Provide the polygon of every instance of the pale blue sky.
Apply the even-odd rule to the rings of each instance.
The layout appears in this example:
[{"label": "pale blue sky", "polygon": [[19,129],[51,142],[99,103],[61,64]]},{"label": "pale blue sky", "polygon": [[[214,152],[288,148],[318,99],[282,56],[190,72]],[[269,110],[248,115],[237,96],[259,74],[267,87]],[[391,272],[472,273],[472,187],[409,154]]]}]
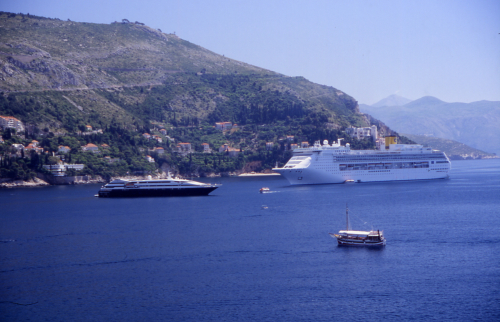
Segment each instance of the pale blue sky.
[{"label": "pale blue sky", "polygon": [[0,0],[0,11],[27,13],[48,17],[84,22],[107,23],[125,18],[134,21],[139,21],[168,33],[175,32],[179,37],[228,57],[291,76],[303,76],[313,82],[336,87],[357,99],[361,103],[372,104],[393,93],[413,100],[429,94],[447,102],[469,102],[483,100],[500,101],[500,0],[416,0],[352,0],[348,1],[320,0],[301,1],[255,0],[251,1],[225,0],[204,1],[176,0],[110,1],[98,0]]}]

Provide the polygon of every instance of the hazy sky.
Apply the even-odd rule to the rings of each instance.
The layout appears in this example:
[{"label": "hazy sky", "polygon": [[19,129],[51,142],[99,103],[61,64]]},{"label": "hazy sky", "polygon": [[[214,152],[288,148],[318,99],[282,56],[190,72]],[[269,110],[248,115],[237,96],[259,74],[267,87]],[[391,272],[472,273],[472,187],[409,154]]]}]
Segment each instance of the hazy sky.
[{"label": "hazy sky", "polygon": [[228,57],[290,76],[303,76],[312,82],[332,86],[349,94],[361,103],[372,104],[393,93],[413,100],[429,94],[447,102],[469,102],[483,100],[500,101],[500,0],[430,0],[372,0],[347,0],[343,1],[325,0],[275,0],[202,0],[198,1],[176,0],[107,1],[103,0],[0,0],[0,11],[33,14],[53,18],[83,22],[108,23],[126,18],[132,21],[139,21],[168,33],[175,33],[181,38]]}]

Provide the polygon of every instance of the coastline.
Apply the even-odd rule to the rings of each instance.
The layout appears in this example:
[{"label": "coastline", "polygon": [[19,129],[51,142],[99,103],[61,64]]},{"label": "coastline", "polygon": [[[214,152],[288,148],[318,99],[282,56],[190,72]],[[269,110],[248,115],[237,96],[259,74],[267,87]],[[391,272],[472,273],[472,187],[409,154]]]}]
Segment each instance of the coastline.
[{"label": "coastline", "polygon": [[[4,188],[7,189],[15,188],[38,187],[57,185],[72,185],[89,184],[108,183],[105,179],[100,176],[82,176],[60,177],[56,177],[42,174],[38,174],[38,176],[31,180],[23,181],[25,180],[16,180],[5,178],[0,178],[0,189]],[[275,173],[244,173],[240,174],[228,172],[224,172],[222,173],[209,173],[211,174],[204,173],[195,177],[217,178],[215,177],[247,177],[270,176],[278,176],[281,174]],[[112,177],[109,181],[120,178],[131,180],[144,180],[148,179],[148,175],[142,175],[140,176],[124,176]],[[155,179],[159,178],[163,179],[167,178],[167,174],[163,173],[162,175],[153,177]],[[177,177],[186,179],[194,176],[184,176],[178,175]]]},{"label": "coastline", "polygon": [[[5,178],[0,178],[0,189],[5,188],[5,189],[16,188],[37,187],[57,185],[71,185],[108,183],[109,182],[100,176],[72,176],[56,177],[39,173],[33,180],[16,180]],[[149,175],[141,175],[139,176],[123,176],[111,177],[109,181],[121,178],[121,179],[134,180],[147,180]],[[207,177],[214,177],[231,176],[231,174],[224,174],[226,173],[216,174],[212,173],[204,176]],[[154,176],[154,179],[167,179],[166,173],[159,176]],[[188,178],[193,176],[177,176],[180,178]],[[204,177],[201,176],[196,177]]]},{"label": "coastline", "polygon": [[12,180],[0,182],[0,189],[3,188],[9,189],[10,188],[32,187],[34,187],[50,186],[51,184],[43,180],[38,178],[33,178],[35,179],[25,181],[23,180]]},{"label": "coastline", "polygon": [[22,180],[0,179],[0,189],[5,188],[7,189],[14,188],[39,187],[55,185],[67,185],[88,184],[92,184],[103,183],[106,181],[99,176],[94,177],[86,176],[64,177],[52,177],[45,175],[40,174],[32,180]]}]

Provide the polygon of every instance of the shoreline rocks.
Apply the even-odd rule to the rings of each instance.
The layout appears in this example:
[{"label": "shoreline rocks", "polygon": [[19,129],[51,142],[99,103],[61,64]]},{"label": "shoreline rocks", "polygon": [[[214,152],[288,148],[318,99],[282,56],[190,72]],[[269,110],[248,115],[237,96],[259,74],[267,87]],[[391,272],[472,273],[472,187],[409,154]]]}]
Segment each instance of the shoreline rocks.
[{"label": "shoreline rocks", "polygon": [[13,180],[5,181],[0,183],[0,188],[11,188],[30,187],[36,187],[47,186],[51,185],[47,182],[43,180],[38,178],[34,178],[34,179],[26,181],[20,180]]}]

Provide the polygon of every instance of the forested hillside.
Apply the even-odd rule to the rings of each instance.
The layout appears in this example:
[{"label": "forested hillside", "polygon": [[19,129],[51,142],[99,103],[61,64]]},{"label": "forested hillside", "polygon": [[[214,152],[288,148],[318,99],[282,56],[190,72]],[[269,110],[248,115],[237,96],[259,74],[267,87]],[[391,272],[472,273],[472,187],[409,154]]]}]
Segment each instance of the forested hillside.
[{"label": "forested hillside", "polygon": [[[3,167],[7,170],[6,161],[15,153],[9,145],[16,143],[27,145],[35,138],[48,154],[57,154],[56,148],[70,141],[74,143],[66,159],[95,165],[102,163],[102,167],[94,166],[86,170],[89,174],[99,174],[107,176],[152,172],[165,165],[178,172],[198,174],[240,170],[250,163],[257,171],[271,167],[276,161],[284,163],[290,155],[289,144],[304,141],[335,140],[346,135],[341,131],[348,126],[368,126],[376,123],[382,135],[391,131],[386,126],[360,113],[355,99],[335,88],[312,83],[301,77],[289,77],[222,56],[177,37],[148,27],[140,22],[121,21],[108,24],[84,23],[2,12],[0,16],[0,115],[15,117],[25,124],[25,133],[9,134],[0,152],[4,156]],[[106,144],[113,148],[90,158],[80,147],[88,143]],[[217,151],[223,143],[241,152],[238,157],[230,157]],[[177,153],[178,142],[190,142],[195,153],[185,155]],[[40,165],[49,162],[48,157],[24,163],[32,165],[24,170],[32,174]],[[214,128],[216,122],[228,122],[239,125],[230,131],[219,131]],[[121,159],[121,166],[111,166],[101,159],[105,156]],[[355,147],[372,147],[371,142],[346,139]],[[143,133],[161,136],[162,142],[145,139]],[[203,143],[209,143],[213,154],[201,154]],[[155,159],[155,165],[147,163],[143,157],[150,153]],[[266,150],[266,141],[275,143],[273,150]],[[101,132],[85,133],[88,126]],[[166,151],[160,155],[153,150],[160,147]],[[288,136],[293,136],[293,142],[283,140]]]}]

